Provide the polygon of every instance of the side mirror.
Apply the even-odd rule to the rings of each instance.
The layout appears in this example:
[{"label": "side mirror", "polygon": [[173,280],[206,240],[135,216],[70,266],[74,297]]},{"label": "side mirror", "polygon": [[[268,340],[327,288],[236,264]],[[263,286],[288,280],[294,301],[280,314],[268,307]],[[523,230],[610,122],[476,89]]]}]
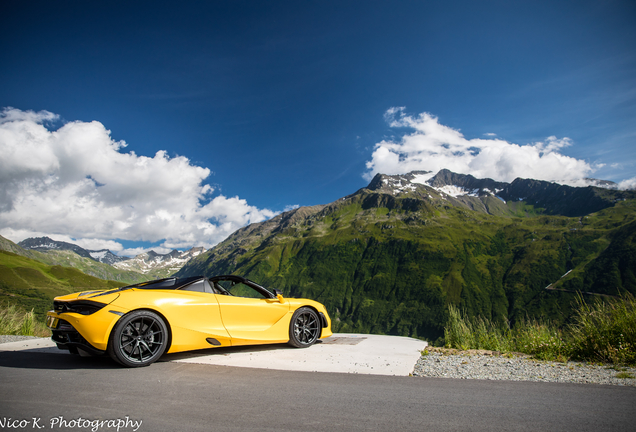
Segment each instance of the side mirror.
[{"label": "side mirror", "polygon": [[277,298],[280,303],[283,303],[284,301],[284,299],[282,291],[278,290],[279,289],[274,289],[273,291]]}]

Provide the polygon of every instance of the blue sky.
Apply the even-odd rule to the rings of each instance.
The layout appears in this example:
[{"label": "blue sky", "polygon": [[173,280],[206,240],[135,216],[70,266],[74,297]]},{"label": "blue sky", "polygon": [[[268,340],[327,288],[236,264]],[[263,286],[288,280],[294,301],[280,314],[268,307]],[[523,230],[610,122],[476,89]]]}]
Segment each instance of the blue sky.
[{"label": "blue sky", "polygon": [[[459,145],[491,145],[477,140],[498,140],[501,155],[529,145],[554,157],[548,170],[545,160],[518,171],[515,157],[501,179],[518,174],[548,179],[553,171],[578,174],[621,182],[636,177],[636,6],[633,1],[449,1],[267,1],[129,2],[28,2],[8,0],[0,4],[0,108],[15,107],[4,119],[42,125],[52,132],[71,122],[78,125],[73,134],[98,132],[78,127],[98,122],[110,133],[110,155],[117,160],[129,153],[153,159],[158,151],[165,151],[164,159],[206,169],[180,190],[196,190],[187,205],[176,201],[164,211],[178,215],[178,207],[192,205],[190,224],[210,222],[206,235],[165,222],[175,230],[165,237],[136,221],[124,208],[135,204],[115,202],[120,193],[111,191],[110,198],[78,204],[83,196],[104,194],[111,185],[99,180],[135,167],[135,161],[117,162],[109,173],[83,172],[80,177],[94,179],[93,189],[57,187],[50,199],[73,196],[76,215],[89,205],[130,221],[125,227],[113,228],[105,222],[93,230],[39,220],[25,221],[26,206],[16,198],[35,192],[14,179],[34,170],[28,166],[4,183],[5,207],[0,206],[0,233],[16,241],[27,235],[43,234],[73,239],[86,246],[106,246],[125,254],[155,245],[165,248],[195,246],[200,237],[208,247],[239,226],[266,218],[289,207],[327,203],[363,187],[376,171],[443,167],[427,145],[450,132]],[[56,163],[48,163],[38,179],[66,176],[58,160],[65,143],[56,143]],[[226,214],[204,207],[217,196],[233,211]],[[477,174],[490,171],[489,165],[465,161],[452,166],[474,168]],[[381,158],[392,152],[399,161],[392,164]],[[421,147],[416,153],[405,153],[410,142]],[[62,209],[48,218],[67,219]],[[148,220],[158,216],[134,209]],[[7,166],[17,163],[2,155]],[[80,158],[72,166],[88,165]],[[127,143],[113,150],[114,141]],[[226,228],[209,233],[224,223]],[[89,211],[84,218],[97,218]]]}]

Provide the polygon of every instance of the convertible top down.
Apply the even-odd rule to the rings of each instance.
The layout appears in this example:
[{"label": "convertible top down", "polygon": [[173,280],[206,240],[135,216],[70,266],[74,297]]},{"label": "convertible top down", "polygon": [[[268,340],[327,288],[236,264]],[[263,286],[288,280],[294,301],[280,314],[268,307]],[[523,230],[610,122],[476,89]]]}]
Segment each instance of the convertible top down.
[{"label": "convertible top down", "polygon": [[169,278],[145,282],[109,290],[87,291],[54,298],[54,310],[47,313],[47,324],[52,331],[52,339],[59,348],[75,353],[98,355],[107,354],[120,364],[130,367],[147,366],[165,354],[207,348],[259,344],[286,343],[299,348],[309,347],[318,340],[331,335],[331,322],[324,305],[313,300],[286,298],[276,289],[270,290],[240,276],[224,275],[210,278],[203,277]]}]

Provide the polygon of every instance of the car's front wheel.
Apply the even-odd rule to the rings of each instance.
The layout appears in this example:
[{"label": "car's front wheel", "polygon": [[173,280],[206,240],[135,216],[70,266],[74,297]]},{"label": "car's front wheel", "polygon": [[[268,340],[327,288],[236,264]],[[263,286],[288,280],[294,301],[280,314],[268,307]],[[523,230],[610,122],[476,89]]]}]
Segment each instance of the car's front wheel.
[{"label": "car's front wheel", "polygon": [[149,365],[161,357],[167,348],[168,340],[168,330],[166,324],[160,316],[150,311],[142,310],[129,313],[121,318],[115,326],[111,334],[108,346],[108,353],[113,360],[127,367],[139,367]]},{"label": "car's front wheel", "polygon": [[308,347],[315,343],[319,337],[321,332],[320,320],[317,313],[312,309],[308,307],[301,307],[293,315],[290,324],[289,336],[290,336],[289,344],[295,347],[302,348]]}]

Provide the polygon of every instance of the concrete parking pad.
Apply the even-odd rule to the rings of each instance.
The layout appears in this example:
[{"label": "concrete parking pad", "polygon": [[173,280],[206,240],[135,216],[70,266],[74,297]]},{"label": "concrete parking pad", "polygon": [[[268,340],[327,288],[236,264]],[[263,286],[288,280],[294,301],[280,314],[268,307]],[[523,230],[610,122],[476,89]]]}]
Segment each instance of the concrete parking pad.
[{"label": "concrete parking pad", "polygon": [[64,353],[68,354],[68,351],[58,349],[55,343],[49,338],[38,338],[36,339],[29,339],[20,341],[4,343],[0,344],[0,353],[4,351],[20,351],[29,350],[29,352],[64,354]]},{"label": "concrete parking pad", "polygon": [[[335,334],[308,348],[301,349],[291,347],[286,344],[217,348],[164,355],[160,361],[164,361],[242,367],[298,371],[329,372],[408,376],[413,370],[414,366],[427,343],[413,338],[393,336],[356,334]],[[68,351],[59,350],[51,339],[33,339],[0,344],[0,351],[21,351],[68,354]]]},{"label": "concrete parking pad", "polygon": [[284,344],[226,348],[190,352],[164,356],[165,360],[181,362],[295,371],[333,372],[384,375],[395,375],[408,376],[412,371],[427,342],[411,338],[394,336],[353,334],[335,334],[308,348],[294,348]]}]

